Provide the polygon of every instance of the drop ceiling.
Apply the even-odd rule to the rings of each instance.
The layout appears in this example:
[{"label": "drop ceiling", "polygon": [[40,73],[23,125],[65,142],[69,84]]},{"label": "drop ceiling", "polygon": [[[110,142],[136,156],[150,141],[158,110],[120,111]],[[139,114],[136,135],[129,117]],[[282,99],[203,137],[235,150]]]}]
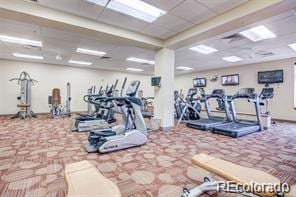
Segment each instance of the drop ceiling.
[{"label": "drop ceiling", "polygon": [[222,13],[248,2],[248,0],[143,0],[143,1],[168,12],[152,23],[149,23],[121,13],[90,3],[85,0],[61,0],[57,1],[49,0],[38,0],[39,4],[46,7],[70,13],[119,27],[138,32],[161,39],[166,39],[176,34],[205,21]]},{"label": "drop ceiling", "polygon": [[[0,34],[43,41],[43,48],[36,48],[15,44],[0,42],[0,58],[24,61],[24,59],[14,57],[11,53],[20,53],[44,56],[44,60],[35,61],[45,63],[71,66],[88,67],[99,69],[122,71],[129,67],[135,68],[144,69],[143,74],[153,74],[154,70],[154,65],[144,65],[140,63],[126,61],[126,58],[133,57],[150,60],[154,60],[155,51],[127,45],[105,43],[95,37],[90,36],[73,32],[69,32],[37,25],[0,18]],[[274,17],[231,31],[204,41],[187,46],[176,50],[176,67],[190,67],[197,71],[262,62],[266,61],[277,60],[296,56],[296,52],[289,48],[287,44],[296,43],[296,20],[295,11],[290,11]],[[257,42],[253,42],[243,37],[235,36],[239,32],[258,25],[264,25],[277,35],[277,38]],[[170,10],[169,13],[174,13],[174,17],[179,17],[176,8],[182,10],[182,4],[188,3],[182,0],[145,0],[148,2],[162,9]],[[91,6],[82,1],[71,0],[72,3],[68,6],[69,10],[73,12],[80,7],[87,10],[85,17],[93,17],[101,8],[101,13],[100,18],[105,10],[99,6]],[[220,50],[213,54],[205,55],[189,50],[189,48],[200,44],[204,44]],[[111,59],[102,59],[96,56],[81,54],[75,52],[78,47],[107,52],[106,56]],[[223,8],[223,0],[206,0],[210,9],[222,12],[227,8]],[[71,59],[89,62],[93,62],[92,66],[81,66],[67,63]],[[223,61],[221,57],[236,56],[241,57],[243,61],[232,63]],[[68,0],[61,0],[60,7],[66,7]],[[132,18],[130,19],[136,23],[146,23]],[[180,74],[193,71],[176,71]],[[56,60],[57,54],[61,56],[62,60]],[[40,0],[40,3],[51,2],[48,0]],[[120,20],[117,24],[122,24]],[[183,17],[189,17],[189,14]],[[217,2],[221,3],[218,6]],[[178,13],[185,12],[184,10]],[[230,39],[225,38],[230,36]],[[204,2],[201,0],[197,2]],[[216,2],[211,4],[209,2]]]}]

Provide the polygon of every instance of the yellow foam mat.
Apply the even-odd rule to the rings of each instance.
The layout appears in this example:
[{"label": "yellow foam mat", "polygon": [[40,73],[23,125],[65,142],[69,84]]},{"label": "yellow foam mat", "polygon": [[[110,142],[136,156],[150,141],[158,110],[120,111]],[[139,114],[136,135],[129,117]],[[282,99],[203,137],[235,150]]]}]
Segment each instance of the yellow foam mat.
[{"label": "yellow foam mat", "polygon": [[65,177],[68,188],[68,197],[89,197],[87,196],[96,197],[105,197],[109,196],[116,197],[121,197],[121,193],[119,189],[116,184],[111,181],[103,176],[92,164],[87,161],[83,161],[71,164],[65,166]]}]

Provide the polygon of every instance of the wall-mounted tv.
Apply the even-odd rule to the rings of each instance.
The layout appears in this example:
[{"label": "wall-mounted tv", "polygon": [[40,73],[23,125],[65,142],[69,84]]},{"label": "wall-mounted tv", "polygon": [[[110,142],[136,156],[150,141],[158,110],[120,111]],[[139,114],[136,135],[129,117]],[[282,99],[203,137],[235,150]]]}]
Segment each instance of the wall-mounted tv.
[{"label": "wall-mounted tv", "polygon": [[270,71],[264,71],[258,72],[258,83],[261,84],[279,83],[283,83],[283,70],[274,70]]},{"label": "wall-mounted tv", "polygon": [[223,86],[232,85],[239,85],[239,74],[233,74],[229,75],[223,75],[222,78],[222,84]]},{"label": "wall-mounted tv", "polygon": [[206,87],[206,82],[207,82],[206,78],[196,78],[194,79],[193,80],[193,87]]},{"label": "wall-mounted tv", "polygon": [[151,80],[151,86],[160,86],[161,77],[152,77]]}]

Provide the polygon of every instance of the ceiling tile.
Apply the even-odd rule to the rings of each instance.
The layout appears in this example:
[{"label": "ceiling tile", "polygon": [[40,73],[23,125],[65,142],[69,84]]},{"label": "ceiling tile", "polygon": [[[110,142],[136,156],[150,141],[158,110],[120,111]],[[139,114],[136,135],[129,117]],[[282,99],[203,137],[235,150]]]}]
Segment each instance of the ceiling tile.
[{"label": "ceiling tile", "polygon": [[170,34],[171,36],[173,32],[172,31],[165,28],[157,25],[155,24],[151,24],[149,25],[141,31],[143,32],[141,33],[147,34],[147,35],[160,38],[165,39],[169,37],[170,37]]},{"label": "ceiling tile", "polygon": [[89,18],[93,19],[97,19],[101,12],[103,11],[104,7],[90,3],[84,0],[57,0],[59,1],[53,0],[38,0],[39,4],[43,6],[55,9],[73,14]]},{"label": "ceiling tile", "polygon": [[95,40],[96,39],[83,38],[80,43],[79,42],[77,47],[82,48],[84,48],[94,50],[105,52],[111,51],[113,49],[117,48],[118,46],[110,44],[103,43]]},{"label": "ceiling tile", "polygon": [[4,34],[10,36],[14,36],[22,38],[31,39],[40,39],[40,27],[36,25],[30,24],[25,23],[12,20],[4,19],[0,19],[0,34]]},{"label": "ceiling tile", "polygon": [[247,2],[249,1],[247,0],[195,0],[201,3],[210,9],[220,14],[224,12],[234,8],[238,6]]},{"label": "ceiling tile", "polygon": [[62,40],[76,43],[81,41],[80,40],[82,39],[83,35],[76,33],[63,31],[55,29],[45,27],[41,27],[41,37],[43,37],[54,38],[58,40]]},{"label": "ceiling tile", "polygon": [[194,24],[183,19],[179,17],[175,16],[171,14],[166,14],[155,21],[155,22],[153,23],[157,25],[173,31],[175,32],[179,32],[184,30],[193,26]]},{"label": "ceiling tile", "polygon": [[177,7],[170,11],[170,13],[174,15],[185,19],[192,22],[193,23],[197,24],[212,17],[216,15],[216,13],[215,13],[206,7],[194,0],[186,0],[181,4],[177,6]]},{"label": "ceiling tile", "polygon": [[139,31],[141,30],[149,24],[149,23],[146,22],[127,15],[125,15],[115,11],[107,9],[105,9],[101,15],[98,20],[105,23],[131,30],[135,31]]}]

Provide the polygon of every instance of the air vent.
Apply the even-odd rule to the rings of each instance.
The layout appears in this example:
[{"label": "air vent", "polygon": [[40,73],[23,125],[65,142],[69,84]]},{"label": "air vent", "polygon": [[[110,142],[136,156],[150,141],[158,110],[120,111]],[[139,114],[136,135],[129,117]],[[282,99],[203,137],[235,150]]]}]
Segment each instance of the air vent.
[{"label": "air vent", "polygon": [[263,51],[258,51],[260,52],[256,52],[256,55],[263,57],[267,57],[275,55],[273,52]]},{"label": "air vent", "polygon": [[31,3],[38,3],[38,0],[23,0]]},{"label": "air vent", "polygon": [[112,58],[107,56],[103,56],[99,59],[110,59]]},{"label": "air vent", "polygon": [[36,50],[40,51],[41,49],[41,47],[37,46],[28,45],[24,45],[24,48],[27,49],[32,50]]},{"label": "air vent", "polygon": [[239,34],[233,34],[222,38],[222,40],[227,41],[225,42],[230,43],[235,42],[240,40],[245,39],[244,37]]},{"label": "air vent", "polygon": [[147,63],[143,63],[141,65],[146,66],[150,66],[152,65]]}]

